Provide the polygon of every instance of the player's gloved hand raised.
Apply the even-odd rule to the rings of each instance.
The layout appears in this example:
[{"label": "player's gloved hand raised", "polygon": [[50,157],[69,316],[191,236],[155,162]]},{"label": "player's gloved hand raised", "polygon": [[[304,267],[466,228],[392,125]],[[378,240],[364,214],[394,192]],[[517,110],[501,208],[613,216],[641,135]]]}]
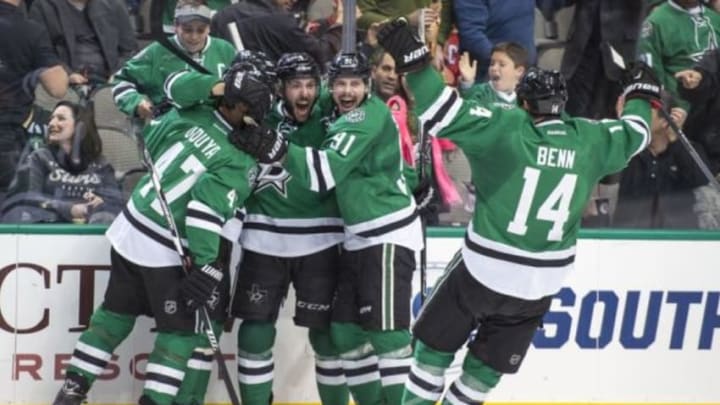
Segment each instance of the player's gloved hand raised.
[{"label": "player's gloved hand raised", "polygon": [[387,52],[391,54],[395,61],[395,69],[398,74],[406,73],[420,70],[430,62],[430,52],[426,45],[421,41],[413,30],[409,27],[407,19],[400,17],[382,26],[377,35],[379,43]]},{"label": "player's gloved hand raised", "polygon": [[220,270],[209,264],[201,266],[194,266],[190,272],[181,283],[180,288],[180,296],[185,302],[187,308],[192,311],[196,310],[207,303],[213,300],[215,293],[217,295],[216,288],[224,276]]},{"label": "player's gloved hand raised", "polygon": [[262,126],[253,126],[249,125],[245,127],[236,129],[230,134],[230,141],[239,149],[250,155],[257,159],[259,163],[271,164],[282,160],[287,152],[287,140],[276,130]]},{"label": "player's gloved hand raised", "polygon": [[420,215],[427,215],[432,214],[436,211],[437,207],[434,203],[435,189],[432,185],[431,179],[428,177],[424,177],[413,191],[413,196],[417,206],[417,209]]},{"label": "player's gloved hand raised", "polygon": [[233,104],[241,102],[247,105],[248,109],[247,115],[257,123],[262,122],[272,107],[273,99],[273,89],[263,80],[261,72],[246,63],[234,65],[230,67],[223,77],[224,87],[224,92],[223,97],[226,102]]},{"label": "player's gloved hand raised", "polygon": [[626,101],[635,98],[642,98],[653,104],[661,104],[661,85],[654,72],[650,66],[643,62],[639,61],[632,63],[630,67],[624,74],[621,83],[624,89],[623,94]]}]

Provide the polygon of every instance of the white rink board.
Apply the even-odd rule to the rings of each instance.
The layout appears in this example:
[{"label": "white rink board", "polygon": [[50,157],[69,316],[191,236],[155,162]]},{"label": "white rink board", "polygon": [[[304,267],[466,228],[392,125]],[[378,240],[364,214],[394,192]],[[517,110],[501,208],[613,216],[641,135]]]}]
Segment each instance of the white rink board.
[{"label": "white rink board", "polygon": [[[490,398],[493,403],[624,403],[720,404],[720,265],[720,241],[616,240],[580,239],[575,270],[556,300],[519,374],[505,377]],[[67,362],[88,312],[100,303],[109,272],[103,270],[95,271],[94,297],[84,290],[81,307],[79,269],[109,268],[109,246],[103,235],[0,235],[0,404],[49,404],[60,386],[61,366]],[[314,382],[312,354],[304,329],[293,327],[290,312],[282,311],[275,354],[276,364],[275,398],[278,403],[318,403]],[[88,399],[92,403],[134,404],[142,388],[141,373],[152,344],[151,321],[143,317],[119,349],[110,371],[111,379],[97,382]],[[429,281],[435,280],[460,244],[461,238],[431,238],[428,245]],[[222,383],[215,378],[206,402],[229,402]],[[222,345],[226,354],[234,354],[234,332],[223,334]],[[234,375],[235,363],[229,359],[228,366]],[[141,374],[131,375],[131,363]]]}]

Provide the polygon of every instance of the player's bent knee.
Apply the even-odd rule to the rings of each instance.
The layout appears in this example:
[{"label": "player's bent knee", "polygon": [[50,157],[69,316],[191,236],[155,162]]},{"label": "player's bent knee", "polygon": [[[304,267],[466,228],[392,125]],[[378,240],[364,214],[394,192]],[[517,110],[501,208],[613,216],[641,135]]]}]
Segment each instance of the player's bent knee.
[{"label": "player's bent knee", "polygon": [[269,351],[273,346],[276,334],[276,329],[274,323],[263,321],[257,321],[245,320],[239,327],[237,339],[237,345],[239,350],[246,353],[259,354]]},{"label": "player's bent knee", "polygon": [[468,352],[465,358],[462,369],[463,369],[463,378],[467,378],[475,381],[490,389],[495,387],[498,383],[503,374],[502,372],[496,370],[492,367],[478,358],[470,352]]},{"label": "player's bent knee", "polygon": [[158,332],[155,342],[155,346],[151,355],[150,362],[160,363],[166,365],[172,365],[181,370],[185,368],[187,360],[189,359],[193,351],[199,344],[202,341],[199,335],[193,334],[173,332]]},{"label": "player's bent knee", "polygon": [[405,330],[398,330],[374,331],[367,331],[370,342],[378,356],[401,357],[405,357],[413,352],[410,345],[411,339],[409,331]]},{"label": "player's bent knee", "polygon": [[311,345],[314,351],[318,356],[327,357],[337,357],[340,353],[338,349],[334,344],[332,340],[329,327],[327,328],[310,328],[308,332],[308,337]]},{"label": "player's bent knee", "polygon": [[339,353],[344,354],[358,349],[369,343],[368,340],[367,332],[358,325],[353,323],[345,322],[332,322],[330,329],[331,340],[336,347]]},{"label": "player's bent knee", "polygon": [[136,316],[121,314],[108,310],[101,306],[92,316],[90,322],[89,329],[104,341],[110,347],[117,347],[130,333],[134,326]]}]

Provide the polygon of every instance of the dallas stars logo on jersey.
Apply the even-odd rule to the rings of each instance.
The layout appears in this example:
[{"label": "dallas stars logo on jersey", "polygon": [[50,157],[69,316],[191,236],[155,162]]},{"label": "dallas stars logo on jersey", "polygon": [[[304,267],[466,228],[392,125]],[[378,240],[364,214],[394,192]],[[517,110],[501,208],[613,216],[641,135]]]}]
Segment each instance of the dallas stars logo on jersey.
[{"label": "dallas stars logo on jersey", "polygon": [[260,164],[260,172],[257,178],[257,192],[269,187],[275,188],[277,192],[281,194],[283,197],[287,198],[287,185],[291,178],[291,176],[282,166],[273,164],[274,165]]}]

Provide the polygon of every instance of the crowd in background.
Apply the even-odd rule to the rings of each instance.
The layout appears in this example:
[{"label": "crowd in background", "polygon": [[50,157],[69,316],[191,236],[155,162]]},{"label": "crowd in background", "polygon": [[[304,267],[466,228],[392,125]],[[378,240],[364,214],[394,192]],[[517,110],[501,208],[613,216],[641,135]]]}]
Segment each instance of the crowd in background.
[{"label": "crowd in background", "polygon": [[[431,47],[434,66],[442,72],[447,83],[458,87],[462,96],[516,109],[515,86],[529,66],[558,67],[568,82],[567,114],[592,119],[615,118],[619,103],[621,69],[614,60],[614,52],[626,60],[642,59],[652,67],[665,88],[665,109],[687,136],[701,161],[690,156],[681,136],[664,119],[657,122],[650,147],[634,158],[623,172],[602,179],[586,212],[585,227],[716,229],[720,226],[720,194],[708,177],[720,174],[719,66],[720,0],[705,1],[539,0],[495,1],[459,0],[357,0],[357,47],[371,60],[373,92],[390,106],[406,146],[418,141],[417,117],[410,116],[412,97],[404,94],[391,56],[378,47],[376,33],[383,22],[403,15]],[[0,30],[6,33],[0,47],[0,221],[7,223],[69,222],[82,223],[109,223],[122,207],[123,188],[132,186],[103,154],[88,89],[113,85],[113,108],[127,115],[127,133],[170,105],[157,80],[185,67],[181,61],[156,65],[147,64],[154,45],[147,5],[135,0],[11,0],[0,0]],[[287,51],[306,51],[322,67],[340,50],[344,9],[338,0],[271,0],[207,1],[212,13],[208,43],[191,27],[185,27],[175,11],[178,3],[166,0],[162,30],[202,65],[206,47],[221,47],[230,64],[239,40],[246,49],[263,51],[274,61]],[[433,140],[431,149],[436,200],[427,220],[430,224],[461,226],[470,219],[474,196],[466,160],[450,141]],[[60,103],[47,109],[37,107],[34,88],[39,85],[53,98],[62,98],[68,87],[84,91],[77,103]],[[562,48],[562,58],[543,58],[544,51]]]}]

